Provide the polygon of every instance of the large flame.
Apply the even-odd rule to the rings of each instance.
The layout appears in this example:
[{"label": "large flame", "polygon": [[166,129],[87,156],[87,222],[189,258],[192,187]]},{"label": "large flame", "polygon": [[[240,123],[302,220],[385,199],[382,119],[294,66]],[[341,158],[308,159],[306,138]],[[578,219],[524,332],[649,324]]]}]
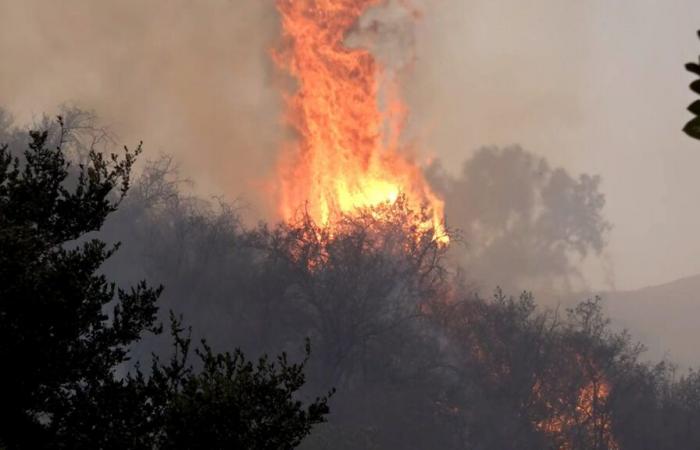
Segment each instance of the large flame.
[{"label": "large flame", "polygon": [[[319,224],[330,227],[339,215],[396,201],[402,195],[413,209],[427,208],[429,219],[417,226],[434,230],[435,238],[442,242],[447,241],[443,223],[443,202],[432,192],[419,167],[399,152],[399,136],[406,109],[396,94],[397,90],[388,79],[386,71],[368,50],[346,47],[345,36],[367,9],[384,0],[276,0],[282,19],[283,46],[275,55],[276,62],[296,79],[298,84],[296,92],[287,98],[287,119],[299,135],[298,141],[287,153],[280,163],[280,207],[283,218],[291,221],[302,208]],[[384,105],[380,107],[380,91]]]}]

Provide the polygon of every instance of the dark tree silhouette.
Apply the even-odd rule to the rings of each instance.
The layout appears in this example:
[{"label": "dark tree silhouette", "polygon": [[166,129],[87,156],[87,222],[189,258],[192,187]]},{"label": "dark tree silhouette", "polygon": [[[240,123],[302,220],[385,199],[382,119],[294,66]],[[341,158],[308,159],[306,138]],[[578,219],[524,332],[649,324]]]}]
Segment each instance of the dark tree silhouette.
[{"label": "dark tree silhouette", "polygon": [[[305,384],[304,368],[306,360],[300,364],[290,364],[285,353],[278,356],[276,363],[263,356],[255,363],[248,361],[239,349],[231,353],[216,354],[205,342],[195,351],[202,365],[201,371],[197,372],[187,362],[190,346],[190,334],[183,336],[180,323],[171,317],[171,329],[177,351],[166,366],[154,361],[151,378],[144,385],[141,373],[129,379],[131,383],[156,393],[166,392],[169,398],[154,397],[157,406],[159,398],[164,407],[156,419],[162,421],[161,427],[160,449],[205,449],[220,448],[273,450],[294,448],[310,433],[312,425],[322,422],[328,412],[327,398],[318,398],[306,408],[292,395]],[[306,359],[310,354],[310,343],[306,342]]]},{"label": "dark tree silhouette", "polygon": [[[29,147],[22,160],[9,154],[6,146],[0,149],[0,357],[6,368],[0,375],[5,420],[0,423],[0,438],[10,446],[24,445],[31,448],[61,430],[61,423],[70,416],[75,400],[93,398],[95,387],[111,381],[113,368],[126,360],[128,345],[139,337],[142,331],[153,327],[159,290],[142,283],[129,290],[118,289],[98,272],[99,266],[117,249],[95,239],[76,241],[87,233],[98,230],[109,213],[113,212],[128,189],[131,166],[141,147],[132,153],[127,150],[123,158],[91,152],[88,165],[82,166],[76,180],[68,180],[69,163],[65,159],[61,147],[47,148],[48,133],[32,132]],[[111,313],[104,313],[109,304]]]},{"label": "dark tree silhouette", "polygon": [[101,272],[101,266],[118,248],[91,236],[117,208],[129,188],[131,168],[141,147],[120,157],[89,150],[84,162],[73,168],[65,156],[68,130],[59,116],[59,134],[52,147],[49,132],[31,132],[29,147],[21,157],[11,155],[7,145],[0,148],[0,360],[5,365],[0,373],[1,410],[0,447],[37,449],[44,448],[92,449],[97,448],[206,448],[285,449],[295,447],[328,412],[327,398],[318,398],[306,407],[297,397],[304,383],[303,364],[290,364],[283,353],[274,364],[264,357],[255,364],[247,361],[238,349],[233,353],[215,354],[205,342],[197,353],[202,361],[198,371],[188,362],[190,339],[183,336],[179,320],[171,322],[176,351],[167,365],[155,357],[148,375],[137,368],[133,374],[117,375],[128,370],[129,347],[147,332],[161,332],[156,322],[157,305],[161,288],[150,288],[144,281],[127,290],[120,289]]}]

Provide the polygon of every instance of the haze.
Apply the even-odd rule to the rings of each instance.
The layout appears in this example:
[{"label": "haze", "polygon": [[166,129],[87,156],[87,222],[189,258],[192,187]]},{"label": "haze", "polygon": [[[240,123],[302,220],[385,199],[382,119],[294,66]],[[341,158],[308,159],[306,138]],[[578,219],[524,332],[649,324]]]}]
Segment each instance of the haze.
[{"label": "haze", "polygon": [[[559,0],[515,1],[424,0],[417,6],[424,13],[413,38],[417,58],[404,86],[412,114],[409,133],[426,157],[438,157],[447,168],[456,167],[482,145],[518,145],[572,171],[602,175],[607,217],[614,226],[607,249],[616,289],[627,289],[660,283],[700,272],[700,213],[698,207],[700,146],[679,132],[688,116],[684,109],[692,100],[683,64],[699,53],[694,31],[700,26],[700,2],[688,0],[664,1],[644,0],[565,2]],[[266,193],[268,178],[284,134],[281,118],[280,78],[268,60],[268,50],[275,44],[277,17],[271,0],[162,1],[158,2],[67,0],[58,5],[37,0],[0,0],[0,102],[23,123],[66,102],[94,110],[127,144],[144,140],[149,154],[173,153],[202,192],[245,198],[259,217],[270,217],[273,211]],[[607,267],[591,267],[590,279],[603,289]]]}]

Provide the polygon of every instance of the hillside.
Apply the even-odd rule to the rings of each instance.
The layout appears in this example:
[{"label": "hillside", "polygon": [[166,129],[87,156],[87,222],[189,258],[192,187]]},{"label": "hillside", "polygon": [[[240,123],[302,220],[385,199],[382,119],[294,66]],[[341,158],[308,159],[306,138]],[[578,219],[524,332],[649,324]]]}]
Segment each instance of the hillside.
[{"label": "hillside", "polygon": [[700,313],[700,274],[664,284],[631,291],[623,291],[602,293],[607,311],[616,326],[628,329],[633,336],[649,348],[648,356],[653,359],[667,358],[683,366],[700,366],[700,328],[697,324]]}]

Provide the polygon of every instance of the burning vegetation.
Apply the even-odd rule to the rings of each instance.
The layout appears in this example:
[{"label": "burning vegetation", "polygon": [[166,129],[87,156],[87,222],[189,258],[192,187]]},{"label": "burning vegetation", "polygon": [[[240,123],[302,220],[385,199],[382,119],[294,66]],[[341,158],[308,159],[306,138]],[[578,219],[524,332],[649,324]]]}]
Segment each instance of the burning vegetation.
[{"label": "burning vegetation", "polygon": [[[126,343],[133,343],[136,355],[163,350],[157,341],[138,342],[144,329],[155,324],[159,289],[117,294],[134,304],[125,314],[141,313],[121,335],[105,334],[120,345],[116,353],[93,336],[95,346],[109,357],[96,380],[85,379],[83,361],[96,359],[80,354],[75,364],[63,363],[70,378],[49,385],[53,403],[33,396],[34,387],[14,400],[15,421],[0,426],[0,448],[18,442],[36,430],[67,448],[112,448],[119,439],[134,439],[125,448],[174,448],[203,446],[203,436],[224,440],[211,448],[291,448],[301,444],[305,450],[356,449],[595,450],[700,448],[700,376],[696,371],[677,379],[671,367],[640,362],[640,349],[626,334],[611,331],[598,299],[585,301],[563,314],[537,306],[531,293],[514,298],[500,292],[487,300],[472,289],[465,274],[448,262],[450,237],[444,221],[445,203],[427,181],[421,168],[402,152],[400,137],[407,109],[390,74],[367,49],[347,47],[346,38],[364,12],[383,0],[277,0],[284,41],[273,58],[298,84],[287,100],[287,120],[298,135],[279,163],[281,224],[246,228],[237,211],[224,203],[218,208],[182,192],[170,158],[148,163],[140,177],[129,183],[130,159],[111,176],[89,135],[89,158],[100,171],[91,177],[78,174],[77,196],[97,190],[104,204],[70,240],[96,230],[113,211],[99,235],[107,241],[124,241],[125,247],[103,271],[119,281],[135,282],[145,273],[165,285],[162,307],[183,311],[209,340],[198,352],[204,372],[186,364],[190,338],[172,316],[175,354],[167,366],[154,359],[150,378],[138,369],[124,379],[115,378],[116,368],[127,367]],[[560,271],[567,251],[601,250],[607,225],[600,213],[604,200],[595,178],[582,177],[579,182],[519,149],[504,151],[483,149],[458,180],[442,176],[445,197],[464,201],[482,194],[482,204],[517,203],[515,210],[489,208],[491,221],[474,217],[486,209],[463,211],[472,224],[471,235],[485,238],[507,256],[489,267],[503,277],[503,260],[525,261],[512,255],[534,236],[532,248],[555,248],[556,252],[534,253]],[[10,182],[0,181],[1,219],[9,231],[0,236],[15,253],[0,259],[0,269],[20,270],[23,289],[39,291],[34,274],[14,262],[32,255],[20,246],[22,233],[35,233],[35,221],[22,216],[27,199],[23,185],[35,182],[31,169],[22,176],[12,155],[21,155],[22,136],[0,120],[0,136],[13,145],[0,147],[0,168]],[[32,151],[51,155],[58,167],[51,185],[67,196],[61,185],[70,175],[64,153],[74,149],[79,160],[82,136],[97,128],[84,126],[79,119],[60,121],[60,129],[36,135],[25,161],[47,171]],[[0,327],[9,343],[26,341],[23,331],[37,329],[37,348],[19,353],[17,344],[3,347],[4,360],[15,361],[32,352],[52,359],[53,331],[27,314],[21,326]],[[94,315],[114,298],[106,276],[94,274],[101,289]],[[274,364],[263,356],[255,366],[242,356],[286,351],[303,362],[290,365],[284,352]],[[98,257],[87,265],[91,276],[112,254],[97,240]],[[11,392],[26,379],[25,373],[11,371],[2,385]],[[119,203],[110,203],[110,192],[119,177],[125,178]],[[23,305],[24,291],[9,283],[0,285]],[[29,369],[55,382],[45,363]],[[51,283],[37,295],[55,305]],[[104,187],[84,189],[96,176],[108,179]],[[234,353],[216,354],[211,348],[232,346],[241,346]],[[72,287],[91,288],[73,280],[73,266],[65,266]],[[92,321],[71,337],[91,336]],[[12,423],[29,423],[31,432],[18,432]],[[299,343],[309,339],[314,349],[299,352]],[[54,244],[52,249],[62,258],[73,254]],[[51,215],[51,208],[33,207],[31,213]],[[71,227],[71,208],[59,208]],[[43,186],[36,184],[35,197],[43,202]],[[56,318],[49,313],[41,319],[52,325]],[[17,316],[0,309],[2,320]],[[138,296],[148,294],[140,311]],[[70,296],[80,302],[90,293]],[[507,185],[509,176],[521,182]]]},{"label": "burning vegetation", "polygon": [[279,167],[281,215],[287,220],[293,220],[300,209],[305,208],[312,219],[325,226],[330,226],[342,215],[364,208],[395,202],[401,195],[412,209],[420,210],[427,205],[430,217],[419,225],[424,229],[433,228],[435,239],[446,243],[448,239],[444,226],[443,203],[434,193],[426,181],[420,167],[400,152],[400,133],[407,109],[397,94],[399,90],[389,71],[385,70],[367,49],[348,48],[345,43],[347,35],[363,13],[372,6],[379,4],[380,0],[331,1],[325,0],[278,0],[276,4],[282,19],[283,43],[274,60],[297,81],[297,91],[287,98],[287,120],[297,133],[298,140],[286,154]]},{"label": "burning vegetation", "polygon": [[[303,260],[311,271],[334,264],[331,249],[349,240],[354,243],[358,228],[362,230],[359,254],[382,252],[396,253],[396,248],[389,249],[385,244],[398,236],[424,237],[428,229],[432,239],[444,245],[450,241],[444,225],[444,205],[427,182],[420,167],[400,152],[400,133],[407,109],[397,94],[399,90],[389,73],[367,49],[346,47],[347,34],[369,8],[381,4],[382,0],[331,1],[321,0],[277,0],[277,7],[282,18],[283,45],[274,55],[275,62],[297,80],[297,91],[287,98],[287,120],[297,133],[298,140],[285,155],[279,167],[281,184],[280,209],[283,217],[301,232],[296,243],[307,243],[289,255],[296,261]],[[564,407],[565,400],[545,394],[544,380],[536,379],[531,392],[543,406],[546,418],[532,421],[535,428],[550,436],[560,450],[578,448],[570,431],[585,429],[590,436],[596,436],[608,449],[616,449],[617,445],[612,437],[609,417],[599,414],[598,410],[604,407],[610,392],[610,385],[601,375],[578,389],[573,408]],[[509,377],[511,368],[500,364],[488,377],[496,379]],[[404,242],[395,257],[401,258],[415,254],[413,246]],[[477,361],[488,358],[480,344],[472,347]],[[418,308],[424,313],[431,309],[426,304]]]},{"label": "burning vegetation", "polygon": [[[287,120],[297,133],[298,140],[285,155],[279,167],[281,214],[300,233],[296,242],[307,243],[289,255],[295,260],[303,260],[310,271],[333,264],[331,248],[355,235],[358,228],[363,229],[360,254],[387,251],[386,242],[399,235],[422,237],[428,229],[433,240],[445,245],[450,241],[444,225],[444,205],[427,182],[420,167],[400,152],[400,133],[407,109],[397,94],[399,90],[389,73],[366,48],[347,48],[345,43],[348,33],[370,7],[382,4],[382,0],[329,1],[325,0],[277,0],[277,6],[282,20],[283,44],[274,55],[277,64],[295,78],[298,84],[296,92],[287,98]],[[545,394],[544,380],[535,380],[531,393],[543,405],[546,417],[532,422],[535,428],[550,436],[560,450],[577,448],[570,431],[584,429],[611,450],[618,447],[612,437],[609,417],[599,414],[610,393],[610,384],[600,376],[579,388],[572,408],[563,407],[565,400]],[[497,379],[510,377],[510,367],[502,364],[487,376]],[[399,246],[399,258],[414,255],[412,245]],[[473,347],[476,360],[488,358],[479,344]],[[403,214],[397,221],[397,211]]]},{"label": "burning vegetation", "polygon": [[[612,427],[612,417],[608,410],[608,399],[610,395],[611,385],[597,370],[577,391],[572,403],[568,403],[566,398],[562,398],[551,392],[545,393],[546,389],[538,379],[533,389],[533,394],[538,402],[543,403],[547,418],[535,422],[536,428],[550,437],[558,450],[571,450],[583,448],[618,450],[619,447],[614,437]],[[581,358],[575,358],[582,363]]]},{"label": "burning vegetation", "polygon": [[[456,245],[446,246],[434,239],[434,231],[421,225],[431,220],[428,211],[415,211],[404,198],[338,215],[331,227],[317,222],[308,213],[273,226],[245,227],[237,211],[224,204],[219,207],[183,193],[169,158],[148,164],[99,235],[106,241],[125,243],[103,271],[122,283],[131,283],[145,275],[166,285],[161,308],[183,312],[199,337],[205,335],[212,348],[239,346],[247,355],[271,354],[286,350],[301,366],[279,365],[290,378],[278,378],[275,369],[263,363],[260,375],[274,383],[287,379],[292,385],[276,390],[295,412],[299,406],[294,391],[305,380],[299,399],[338,389],[327,404],[331,411],[328,423],[309,428],[324,418],[326,401],[311,403],[313,415],[302,414],[294,427],[253,415],[240,418],[279,425],[292,433],[289,447],[311,431],[302,444],[303,450],[408,449],[543,450],[700,449],[700,377],[695,371],[678,379],[668,365],[653,366],[638,360],[640,349],[624,334],[611,332],[598,300],[587,301],[563,314],[537,307],[531,294],[513,298],[499,293],[486,300],[470,289],[465,277],[450,266],[446,256]],[[105,372],[108,384],[77,384],[98,389],[75,408],[71,392],[58,390],[76,421],[61,422],[60,430],[45,430],[54,441],[79,438],[93,444],[133,437],[146,446],[123,445],[130,448],[153,448],[154,435],[201,442],[202,434],[227,440],[241,434],[221,435],[220,430],[237,426],[238,416],[223,413],[246,402],[252,410],[277,419],[278,406],[258,408],[261,397],[244,380],[260,387],[250,367],[240,357],[210,354],[204,349],[206,373],[198,374],[194,367],[181,373],[182,362],[176,357],[172,367],[155,365],[178,380],[176,387],[139,373],[120,382]],[[134,344],[134,356],[168,352],[158,341],[147,340]],[[275,432],[261,431],[253,436],[257,444],[235,448],[257,448]],[[299,343],[308,337],[314,349],[310,357],[299,350]],[[13,427],[5,427],[2,438],[22,438]],[[18,131],[9,152],[24,144]],[[125,395],[101,392],[101,386],[125,391]],[[8,243],[21,242],[11,233],[5,235]],[[163,408],[152,409],[155,394]],[[79,434],[90,423],[90,437]],[[182,351],[189,340],[177,340]],[[68,150],[79,150],[76,139]],[[12,258],[2,267],[14,267]]]}]

